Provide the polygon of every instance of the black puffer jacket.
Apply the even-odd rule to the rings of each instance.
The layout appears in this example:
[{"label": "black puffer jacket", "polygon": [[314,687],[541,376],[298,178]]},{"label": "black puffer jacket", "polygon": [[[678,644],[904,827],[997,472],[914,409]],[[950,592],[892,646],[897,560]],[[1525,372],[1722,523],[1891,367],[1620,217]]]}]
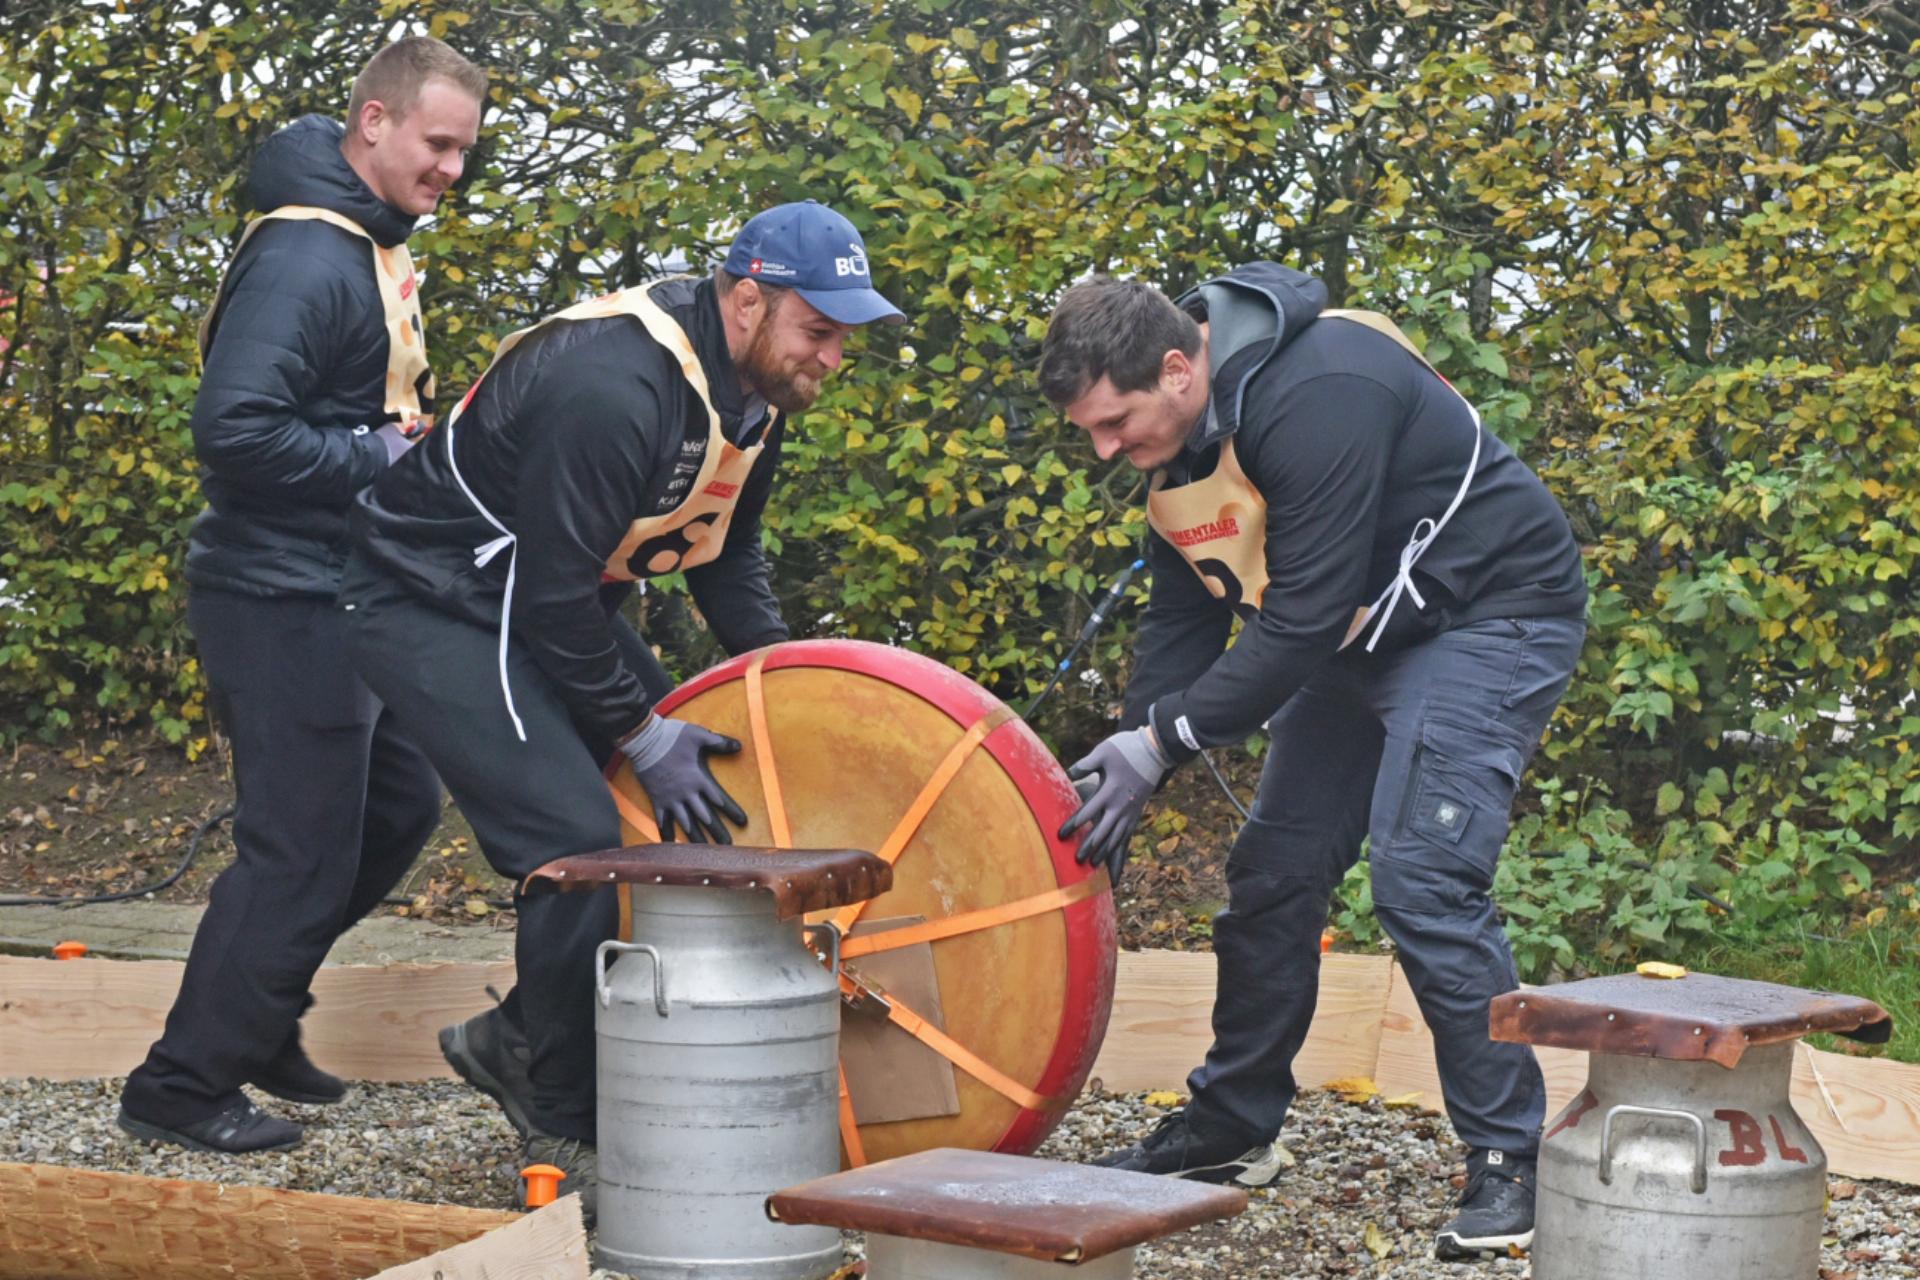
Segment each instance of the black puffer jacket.
[{"label": "black puffer jacket", "polygon": [[[462,482],[516,538],[511,626],[583,729],[612,742],[645,720],[652,700],[620,655],[602,593],[602,569],[635,519],[674,510],[706,454],[709,412],[672,355],[634,319],[620,316],[550,325],[525,339],[484,376],[454,424],[443,425],[366,491],[351,516],[354,554],[433,608],[490,629],[498,628],[510,557],[503,548],[481,565],[475,553],[499,534],[468,498]],[[769,494],[786,423],[745,405],[710,280],[677,279],[656,286],[651,296],[689,336],[709,385],[724,436],[738,446],[767,441],[740,493],[723,547],[715,560],[686,571],[687,586],[723,648],[735,654],[786,639],[762,546],[760,518]]]},{"label": "black puffer jacket", "polygon": [[[1148,538],[1153,581],[1122,721],[1135,726],[1149,718],[1168,753],[1183,761],[1204,748],[1239,741],[1263,724],[1336,652],[1358,606],[1372,604],[1396,577],[1400,556],[1419,522],[1445,512],[1473,456],[1475,415],[1438,375],[1388,336],[1349,320],[1322,317],[1327,291],[1317,280],[1275,263],[1253,263],[1194,291],[1181,304],[1211,324],[1211,402],[1168,472],[1171,484],[1200,479],[1215,469],[1226,439],[1266,506],[1265,557],[1269,580],[1258,609],[1228,649],[1233,614],[1163,537]],[[1565,515],[1546,486],[1504,443],[1482,429],[1479,462],[1463,503],[1411,572],[1426,607],[1402,597],[1378,646],[1388,653],[1467,623],[1496,618],[1581,615],[1588,599],[1579,551]],[[1365,664],[1370,627],[1341,660]],[[1208,315],[1210,301],[1227,314]]]},{"label": "black puffer jacket", "polygon": [[[355,496],[387,466],[387,448],[368,430],[383,423],[389,340],[370,247],[364,239],[319,221],[272,221],[255,232],[228,270],[191,423],[207,505],[191,531],[185,570],[190,584],[267,597],[331,597],[337,589],[345,555],[346,514]],[[262,148],[249,175],[249,198],[260,213],[285,205],[316,205],[352,218],[385,247],[404,242],[415,220],[378,199],[341,156],[342,126],[310,115],[276,133]]]}]

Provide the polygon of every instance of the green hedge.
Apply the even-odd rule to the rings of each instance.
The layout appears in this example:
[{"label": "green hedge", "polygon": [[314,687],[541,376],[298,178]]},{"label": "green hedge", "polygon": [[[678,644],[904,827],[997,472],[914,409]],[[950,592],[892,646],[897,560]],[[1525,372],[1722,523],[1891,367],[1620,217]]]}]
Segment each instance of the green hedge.
[{"label": "green hedge", "polygon": [[[1564,499],[1585,547],[1595,596],[1592,637],[1504,871],[1505,900],[1530,971],[1711,926],[1695,883],[1757,922],[1770,912],[1838,909],[1869,888],[1871,859],[1920,831],[1915,583],[1920,331],[1909,322],[1920,243],[1915,23],[1899,6],[1780,0],[1727,4],[1358,0],[1352,5],[1037,3],[1020,20],[985,0],[596,5],[149,0],[123,9],[28,2],[0,33],[0,342],[0,597],[0,701],[13,734],[50,734],[93,722],[149,724],[189,744],[205,733],[177,566],[197,496],[185,423],[196,381],[191,328],[245,215],[237,201],[248,156],[273,129],[303,111],[338,111],[353,70],[392,33],[431,29],[494,70],[494,105],[461,198],[415,242],[443,385],[468,382],[499,335],[583,294],[635,281],[675,256],[706,262],[751,210],[808,195],[846,209],[865,233],[879,284],[911,313],[908,327],[871,331],[794,441],[769,525],[782,599],[798,630],[904,642],[1017,698],[1036,687],[1143,533],[1135,475],[1101,467],[1036,396],[1030,373],[1051,300],[1087,269],[1144,275],[1174,289],[1256,255],[1321,273],[1338,301],[1393,313]],[[1124,616],[1042,725],[1068,747],[1094,733],[1125,674]]]}]

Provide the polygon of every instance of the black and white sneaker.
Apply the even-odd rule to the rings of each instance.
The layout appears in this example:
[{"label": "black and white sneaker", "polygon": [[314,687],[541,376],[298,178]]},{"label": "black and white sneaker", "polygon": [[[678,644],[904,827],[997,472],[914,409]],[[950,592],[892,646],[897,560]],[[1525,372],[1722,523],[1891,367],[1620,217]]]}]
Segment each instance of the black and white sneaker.
[{"label": "black and white sneaker", "polygon": [[1435,1256],[1446,1261],[1503,1255],[1531,1247],[1534,1231],[1536,1161],[1496,1150],[1474,1150],[1469,1156],[1467,1181],[1459,1198],[1459,1213],[1436,1235]]},{"label": "black and white sneaker", "polygon": [[297,1145],[304,1135],[303,1126],[271,1115],[258,1109],[251,1101],[243,1098],[217,1114],[197,1122],[171,1127],[139,1119],[122,1106],[117,1115],[117,1125],[133,1137],[149,1142],[169,1143],[195,1151],[225,1154],[243,1154],[284,1150]]},{"label": "black and white sneaker", "polygon": [[1258,1187],[1269,1185],[1283,1167],[1284,1159],[1273,1141],[1249,1145],[1245,1137],[1224,1139],[1207,1136],[1189,1124],[1184,1110],[1168,1116],[1141,1142],[1093,1160],[1095,1166],[1177,1177],[1210,1183]]}]

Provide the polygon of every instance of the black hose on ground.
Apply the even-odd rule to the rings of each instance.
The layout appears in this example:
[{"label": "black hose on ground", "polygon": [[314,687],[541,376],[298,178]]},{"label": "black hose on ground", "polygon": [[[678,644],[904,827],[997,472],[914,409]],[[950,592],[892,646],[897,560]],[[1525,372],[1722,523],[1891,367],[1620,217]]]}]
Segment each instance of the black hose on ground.
[{"label": "black hose on ground", "polygon": [[63,906],[94,905],[134,899],[161,892],[181,879],[194,861],[204,837],[216,826],[234,815],[237,806],[230,804],[204,820],[195,828],[183,857],[175,869],[160,881],[128,890],[96,895],[74,896],[24,896],[0,897],[0,906],[30,906],[34,905]]}]

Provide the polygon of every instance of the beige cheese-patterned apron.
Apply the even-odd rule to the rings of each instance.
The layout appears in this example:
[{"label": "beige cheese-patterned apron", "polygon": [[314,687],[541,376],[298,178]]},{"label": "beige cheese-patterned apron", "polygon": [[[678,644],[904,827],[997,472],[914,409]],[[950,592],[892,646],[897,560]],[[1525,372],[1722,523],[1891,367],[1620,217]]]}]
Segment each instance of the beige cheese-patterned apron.
[{"label": "beige cheese-patterned apron", "polygon": [[[372,252],[376,279],[383,306],[388,339],[388,367],[385,380],[384,408],[386,420],[396,424],[406,438],[413,439],[432,429],[434,385],[425,350],[423,323],[414,265],[405,244],[383,247],[356,221],[333,211],[312,206],[288,205],[274,209],[248,223],[232,259],[237,262],[241,249],[262,225],[273,220],[325,222],[366,240]],[[203,363],[210,346],[216,311],[225,294],[226,281],[224,273],[214,306],[202,318],[197,334]]]},{"label": "beige cheese-patterned apron", "polygon": [[[1257,615],[1268,581],[1265,547],[1266,502],[1237,460],[1232,436],[1222,443],[1218,465],[1208,477],[1183,485],[1167,485],[1164,471],[1154,474],[1147,502],[1149,526],[1177,550],[1199,576],[1211,595],[1225,601],[1243,620]],[[1477,467],[1482,444],[1479,413],[1461,396],[1476,424],[1472,458],[1453,500],[1439,518],[1422,518],[1402,552],[1398,572],[1381,596],[1370,605],[1358,607],[1339,648],[1350,646],[1372,619],[1377,621],[1366,648],[1374,648],[1402,594],[1410,596],[1418,609],[1426,604],[1411,580],[1411,569],[1462,503]],[[1440,376],[1391,320],[1375,312],[1329,309],[1320,318],[1354,321],[1389,337]],[[1440,381],[1459,394],[1443,376]]]},{"label": "beige cheese-patterned apron", "polygon": [[500,684],[518,736],[525,741],[525,729],[515,707],[507,675],[507,649],[516,564],[515,537],[480,501],[462,477],[454,457],[454,427],[486,376],[527,336],[551,324],[622,316],[635,318],[679,363],[683,375],[708,412],[708,432],[701,467],[688,486],[685,498],[668,512],[634,519],[603,568],[603,580],[632,581],[699,566],[713,561],[722,551],[738,499],[779,412],[772,409],[756,443],[743,449],[726,440],[706,377],[690,338],[664,309],[651,299],[651,290],[680,277],[671,277],[581,302],[503,339],[487,369],[451,413],[443,430],[450,469],[468,500],[500,536],[475,549],[475,563],[482,568],[504,549],[509,555],[498,645]]}]

